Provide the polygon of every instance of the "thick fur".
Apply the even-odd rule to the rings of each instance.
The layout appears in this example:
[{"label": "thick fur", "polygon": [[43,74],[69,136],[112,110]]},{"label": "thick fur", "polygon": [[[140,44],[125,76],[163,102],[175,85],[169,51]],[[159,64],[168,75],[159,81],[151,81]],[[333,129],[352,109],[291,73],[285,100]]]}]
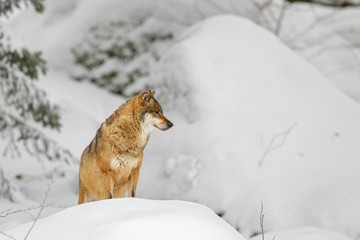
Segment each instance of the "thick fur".
[{"label": "thick fur", "polygon": [[98,130],[95,137],[82,153],[79,174],[79,195],[78,204],[98,200],[124,197],[127,191],[128,196],[135,197],[140,168],[142,163],[144,149],[150,136],[150,132],[154,129],[166,130],[170,128],[173,124],[163,116],[161,107],[154,97],[155,92],[148,91],[137,95],[121,106],[104,122]]}]

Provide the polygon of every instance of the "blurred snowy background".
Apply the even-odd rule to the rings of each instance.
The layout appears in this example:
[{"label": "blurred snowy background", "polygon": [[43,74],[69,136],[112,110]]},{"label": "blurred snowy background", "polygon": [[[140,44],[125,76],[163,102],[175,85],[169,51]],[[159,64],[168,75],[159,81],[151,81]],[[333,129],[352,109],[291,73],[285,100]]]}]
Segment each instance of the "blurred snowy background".
[{"label": "blurred snowy background", "polygon": [[89,144],[100,124],[130,97],[144,90],[151,89],[156,91],[156,97],[163,106],[165,115],[175,124],[169,132],[153,132],[145,151],[138,188],[138,197],[162,200],[183,200],[195,202],[208,206],[237,230],[246,238],[260,239],[259,215],[262,201],[264,205],[266,239],[332,239],[360,240],[360,2],[355,0],[157,0],[46,0],[0,0],[0,233],[32,220],[31,214],[36,215],[38,209],[31,209],[25,214],[12,214],[5,217],[8,209],[16,210],[36,206],[42,201],[49,182],[53,181],[41,216],[44,217],[77,204],[77,193],[79,158],[84,148]]}]

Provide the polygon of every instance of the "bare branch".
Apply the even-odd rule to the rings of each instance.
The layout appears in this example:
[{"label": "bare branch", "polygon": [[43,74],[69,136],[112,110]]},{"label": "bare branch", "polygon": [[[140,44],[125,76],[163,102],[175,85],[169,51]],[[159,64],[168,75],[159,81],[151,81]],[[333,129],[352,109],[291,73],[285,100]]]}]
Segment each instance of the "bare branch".
[{"label": "bare branch", "polygon": [[225,8],[224,9],[222,5],[220,5],[216,2],[212,0],[209,0],[206,2],[214,8],[220,11],[221,12],[227,12],[227,10]]},{"label": "bare branch", "polygon": [[278,133],[274,135],[273,136],[268,145],[263,152],[259,162],[259,166],[261,166],[265,159],[270,153],[284,145],[285,142],[288,136],[292,130],[297,124],[298,123],[294,123],[291,127],[286,130],[286,131]]},{"label": "bare branch", "polygon": [[[260,224],[261,232],[262,240],[265,240],[264,222],[264,218],[265,214],[263,211],[264,207],[263,208],[263,203],[261,200],[261,204],[260,219]],[[273,236],[272,240],[275,240],[275,236]]]},{"label": "bare branch", "polygon": [[6,237],[11,238],[9,239],[17,240],[15,238],[10,235],[7,234],[1,231],[0,230],[0,234],[5,236]]},{"label": "bare branch", "polygon": [[286,0],[287,2],[292,3],[305,3],[321,5],[327,7],[339,8],[354,7],[360,7],[360,3],[357,3],[353,1],[346,0],[338,2],[339,1],[334,1],[328,2],[330,1],[312,0]]},{"label": "bare branch", "polygon": [[[0,214],[0,218],[4,218],[10,215],[18,213],[23,213],[28,211],[35,210],[41,208],[41,205],[37,206],[32,206],[28,208],[24,209],[19,209],[14,211],[13,212],[11,208],[3,211]],[[46,205],[49,206],[51,205]]]},{"label": "bare branch", "polygon": [[40,206],[40,209],[32,224],[25,237],[24,240],[26,240],[30,234],[36,223],[40,217],[42,212],[44,209],[46,205],[47,204],[45,204],[49,193],[51,190],[51,186],[53,183],[53,179],[48,185],[48,187],[46,191],[45,190],[45,194],[44,197]]},{"label": "bare branch", "polygon": [[288,3],[286,2],[284,2],[281,8],[281,10],[279,16],[277,20],[275,29],[274,30],[274,34],[278,36],[279,36],[285,14],[288,7]]},{"label": "bare branch", "polygon": [[[258,22],[261,25],[268,29],[272,30],[272,22],[274,22],[275,17],[272,11],[271,5],[272,7],[273,3],[273,0],[268,0],[262,3],[258,2],[255,0],[249,0],[249,3],[253,5],[257,10],[258,12],[258,16],[254,16],[254,21]],[[255,19],[256,17],[257,19],[257,20]]]},{"label": "bare branch", "polygon": [[261,202],[261,206],[260,219],[260,224],[261,230],[262,240],[265,240],[264,231],[264,218],[265,214],[263,212],[263,202]]},{"label": "bare branch", "polygon": [[[29,236],[35,225],[39,219],[43,210],[47,207],[53,205],[47,204],[46,205],[46,201],[51,190],[51,186],[54,182],[52,179],[51,182],[47,184],[47,189],[45,192],[45,194],[41,203],[39,206],[33,206],[26,209],[21,209],[13,211],[10,209],[5,210],[0,213],[0,218],[4,218],[10,215],[18,213],[23,213],[29,215],[33,220],[32,224],[24,238],[24,240],[26,240]],[[16,240],[15,238],[10,235],[9,235],[2,231],[0,231],[0,235],[1,234],[11,239]],[[37,210],[35,209],[39,209],[39,210],[36,216],[33,216],[29,211],[33,210]]]},{"label": "bare branch", "polygon": [[323,16],[317,16],[315,12],[313,11],[315,19],[304,29],[301,31],[295,34],[296,35],[289,38],[289,39],[285,41],[290,47],[295,48],[294,43],[305,37],[305,36],[313,30],[318,26],[330,19],[336,17],[340,13],[335,10]]}]

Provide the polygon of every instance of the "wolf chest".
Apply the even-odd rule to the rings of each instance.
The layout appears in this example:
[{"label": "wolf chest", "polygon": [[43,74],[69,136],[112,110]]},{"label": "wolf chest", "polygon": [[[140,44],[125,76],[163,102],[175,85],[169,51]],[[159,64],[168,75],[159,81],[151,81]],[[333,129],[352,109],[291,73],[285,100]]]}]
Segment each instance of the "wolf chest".
[{"label": "wolf chest", "polygon": [[112,170],[120,170],[123,168],[132,169],[136,167],[138,163],[138,158],[129,156],[118,156],[114,158],[113,158],[111,162],[110,166]]}]

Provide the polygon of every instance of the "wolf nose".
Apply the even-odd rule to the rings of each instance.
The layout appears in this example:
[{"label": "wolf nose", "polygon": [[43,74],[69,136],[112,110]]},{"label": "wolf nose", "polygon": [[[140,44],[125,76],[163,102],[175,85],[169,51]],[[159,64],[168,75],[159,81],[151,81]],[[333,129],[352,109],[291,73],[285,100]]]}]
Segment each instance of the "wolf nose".
[{"label": "wolf nose", "polygon": [[169,122],[167,122],[167,127],[168,129],[172,127],[173,126],[173,122],[172,124],[169,120]]}]

